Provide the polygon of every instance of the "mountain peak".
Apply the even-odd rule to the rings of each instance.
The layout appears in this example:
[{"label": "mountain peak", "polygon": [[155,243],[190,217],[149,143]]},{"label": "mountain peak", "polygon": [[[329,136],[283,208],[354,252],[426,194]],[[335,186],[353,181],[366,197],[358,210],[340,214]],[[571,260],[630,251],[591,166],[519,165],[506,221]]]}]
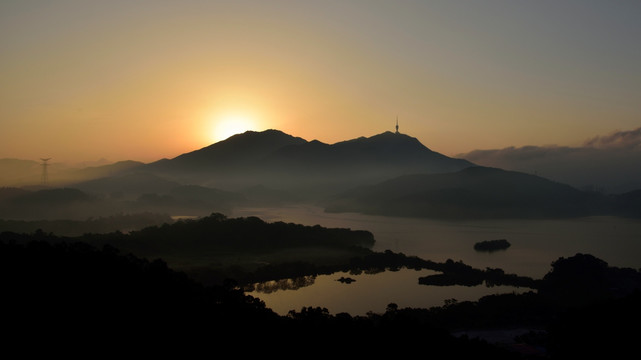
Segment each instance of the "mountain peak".
[{"label": "mountain peak", "polygon": [[337,143],[334,146],[341,147],[359,147],[366,151],[371,151],[372,155],[382,152],[389,152],[393,151],[398,153],[419,151],[418,152],[432,151],[425,146],[417,139],[408,135],[400,133],[396,133],[389,131],[387,131],[382,133],[368,137],[362,137]]},{"label": "mountain peak", "polygon": [[250,130],[232,136],[222,141],[213,144],[208,147],[216,146],[220,144],[246,142],[250,142],[254,143],[258,142],[263,143],[287,143],[291,142],[296,143],[303,143],[308,141],[301,138],[290,135],[275,129],[269,129],[262,131],[256,131]]},{"label": "mountain peak", "polygon": [[177,158],[186,157],[199,157],[203,156],[208,157],[215,153],[223,153],[227,156],[234,154],[238,154],[257,155],[271,152],[279,148],[289,145],[307,143],[307,141],[301,138],[292,136],[279,130],[271,129],[261,131],[248,131],[234,135],[222,141],[218,142],[196,151],[181,155]]},{"label": "mountain peak", "polygon": [[410,141],[419,142],[420,144],[419,140],[409,135],[402,133],[387,131],[370,137],[370,139],[382,139],[390,141]]}]

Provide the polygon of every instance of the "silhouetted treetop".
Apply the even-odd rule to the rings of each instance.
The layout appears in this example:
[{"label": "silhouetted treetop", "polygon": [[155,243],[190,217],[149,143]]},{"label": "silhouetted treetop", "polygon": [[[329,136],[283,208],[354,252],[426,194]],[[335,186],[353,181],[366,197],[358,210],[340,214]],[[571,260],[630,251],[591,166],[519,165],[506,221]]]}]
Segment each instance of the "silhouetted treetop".
[{"label": "silhouetted treetop", "polygon": [[194,220],[184,220],[169,224],[149,227],[131,233],[131,239],[135,241],[151,241],[159,245],[187,247],[197,246],[203,249],[237,249],[245,252],[264,251],[293,247],[332,247],[347,248],[356,246],[361,247],[370,247],[375,243],[372,233],[362,230],[354,230],[342,228],[326,228],[318,225],[312,226],[281,222],[268,223],[257,217],[227,218],[224,214],[214,213],[209,216]]},{"label": "silhouetted treetop", "polygon": [[[88,233],[71,238],[75,241],[83,241],[98,247],[108,244],[140,256],[159,256],[159,254],[176,254],[216,252],[254,253],[275,251],[287,248],[303,248],[316,247],[350,249],[371,247],[374,243],[374,237],[369,231],[340,228],[326,228],[319,225],[310,226],[281,222],[268,223],[257,217],[228,218],[219,212],[202,218],[182,220],[147,227],[127,233],[117,232],[100,234]],[[55,242],[70,240],[64,237],[52,236],[49,240]]]},{"label": "silhouetted treetop", "polygon": [[641,272],[630,268],[609,267],[607,262],[588,254],[580,253],[568,258],[562,257],[552,263],[552,270],[544,276],[539,290],[541,294],[561,302],[576,304],[582,304],[624,295],[634,291],[641,291]]}]

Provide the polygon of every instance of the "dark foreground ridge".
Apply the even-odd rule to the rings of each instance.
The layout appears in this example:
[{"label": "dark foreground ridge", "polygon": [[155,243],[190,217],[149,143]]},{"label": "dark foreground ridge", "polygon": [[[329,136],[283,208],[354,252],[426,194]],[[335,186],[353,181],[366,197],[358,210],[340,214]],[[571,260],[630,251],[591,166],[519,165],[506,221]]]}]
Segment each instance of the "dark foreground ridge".
[{"label": "dark foreground ridge", "polygon": [[127,346],[127,351],[163,352],[178,350],[184,355],[190,351],[207,349],[211,355],[222,355],[241,346],[263,351],[286,343],[284,357],[291,358],[312,352],[316,354],[371,355],[377,354],[400,355],[424,351],[440,356],[451,355],[456,357],[485,356],[500,359],[514,358],[514,354],[477,340],[455,338],[444,329],[418,319],[389,314],[353,317],[348,314],[331,315],[323,308],[305,308],[283,317],[266,308],[264,302],[245,294],[230,281],[220,286],[204,286],[190,279],[183,273],[173,271],[161,260],[150,261],[130,255],[122,255],[114,248],[106,245],[101,251],[84,243],[51,243],[39,241],[22,244],[0,241],[0,259],[3,288],[3,326],[12,331],[5,339],[10,346],[27,343],[34,344],[49,353],[62,348],[67,355],[75,350]]},{"label": "dark foreground ridge", "polygon": [[[449,301],[442,307],[427,309],[400,308],[390,303],[385,313],[354,316],[344,313],[332,315],[324,308],[303,308],[282,317],[267,308],[261,300],[245,294],[233,279],[219,285],[206,286],[171,268],[162,260],[149,261],[130,254],[125,256],[110,244],[99,248],[80,242],[35,240],[44,234],[24,235],[3,232],[0,236],[0,270],[3,288],[2,296],[3,324],[10,331],[5,344],[35,344],[51,353],[53,349],[81,349],[85,347],[113,349],[125,345],[132,349],[164,353],[170,349],[184,351],[205,349],[214,354],[226,353],[224,349],[270,349],[286,342],[286,357],[312,353],[321,355],[404,356],[420,353],[435,357],[511,359],[548,357],[553,359],[576,358],[589,355],[613,358],[634,350],[641,316],[641,273],[634,269],[610,267],[602,260],[583,254],[555,261],[550,272],[535,284],[538,290],[525,293],[487,296],[476,302]],[[477,339],[452,336],[454,332],[464,329],[523,328],[537,329],[521,339],[530,356]],[[389,266],[396,261],[399,267],[418,260],[387,252],[363,256],[361,264],[378,261]],[[463,264],[449,261],[443,266],[459,270],[453,274],[477,272]]]}]

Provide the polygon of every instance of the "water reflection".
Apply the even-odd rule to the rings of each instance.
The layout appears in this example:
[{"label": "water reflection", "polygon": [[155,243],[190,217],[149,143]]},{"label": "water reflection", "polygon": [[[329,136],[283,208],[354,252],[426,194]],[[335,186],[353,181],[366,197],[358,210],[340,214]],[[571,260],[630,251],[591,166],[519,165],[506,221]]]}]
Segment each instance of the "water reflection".
[{"label": "water reflection", "polygon": [[[522,293],[532,290],[527,288],[519,288],[508,286],[464,286],[460,285],[448,286],[435,286],[421,285],[417,282],[420,277],[439,273],[432,270],[421,270],[399,269],[401,270],[378,272],[373,274],[364,272],[358,275],[347,272],[339,272],[329,275],[322,275],[280,282],[273,282],[263,283],[247,293],[264,301],[269,308],[282,315],[286,315],[291,310],[299,310],[303,307],[309,306],[326,308],[333,314],[344,312],[354,315],[365,315],[370,311],[383,313],[389,303],[395,303],[400,307],[426,308],[443,305],[447,301],[453,299],[460,301],[473,301],[485,295],[505,293]],[[356,281],[349,283],[345,283],[338,281],[341,277],[351,278]],[[309,286],[289,286],[296,283],[305,284]],[[282,283],[287,285],[279,287]]]},{"label": "water reflection", "polygon": [[[286,279],[274,280],[252,284],[245,287],[244,291],[248,293],[270,294],[280,290],[297,290],[304,287],[314,285],[317,277],[316,275],[311,275]],[[351,270],[349,272],[335,273],[338,274],[360,275],[365,274],[372,275],[384,272],[386,269],[377,269],[376,268],[363,270],[359,269]],[[341,276],[335,280],[345,284],[351,283],[355,281],[352,277],[346,276]],[[398,269],[387,270],[390,271],[398,271]]]}]

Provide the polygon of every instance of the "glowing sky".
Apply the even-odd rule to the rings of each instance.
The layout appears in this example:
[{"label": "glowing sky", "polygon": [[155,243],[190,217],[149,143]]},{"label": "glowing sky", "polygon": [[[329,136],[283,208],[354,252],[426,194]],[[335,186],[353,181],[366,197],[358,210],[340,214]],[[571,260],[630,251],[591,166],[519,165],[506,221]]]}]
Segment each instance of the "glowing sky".
[{"label": "glowing sky", "polygon": [[201,148],[219,140],[229,131],[279,129],[296,136],[331,143],[392,130],[398,115],[402,132],[410,134],[435,151],[450,155],[480,149],[549,144],[572,145],[613,131],[637,129],[641,123],[641,1],[551,0],[388,1],[366,0],[310,1],[116,0],[4,0],[0,2],[0,158],[36,159],[49,156],[59,161],[79,161],[100,159],[152,161]]}]

